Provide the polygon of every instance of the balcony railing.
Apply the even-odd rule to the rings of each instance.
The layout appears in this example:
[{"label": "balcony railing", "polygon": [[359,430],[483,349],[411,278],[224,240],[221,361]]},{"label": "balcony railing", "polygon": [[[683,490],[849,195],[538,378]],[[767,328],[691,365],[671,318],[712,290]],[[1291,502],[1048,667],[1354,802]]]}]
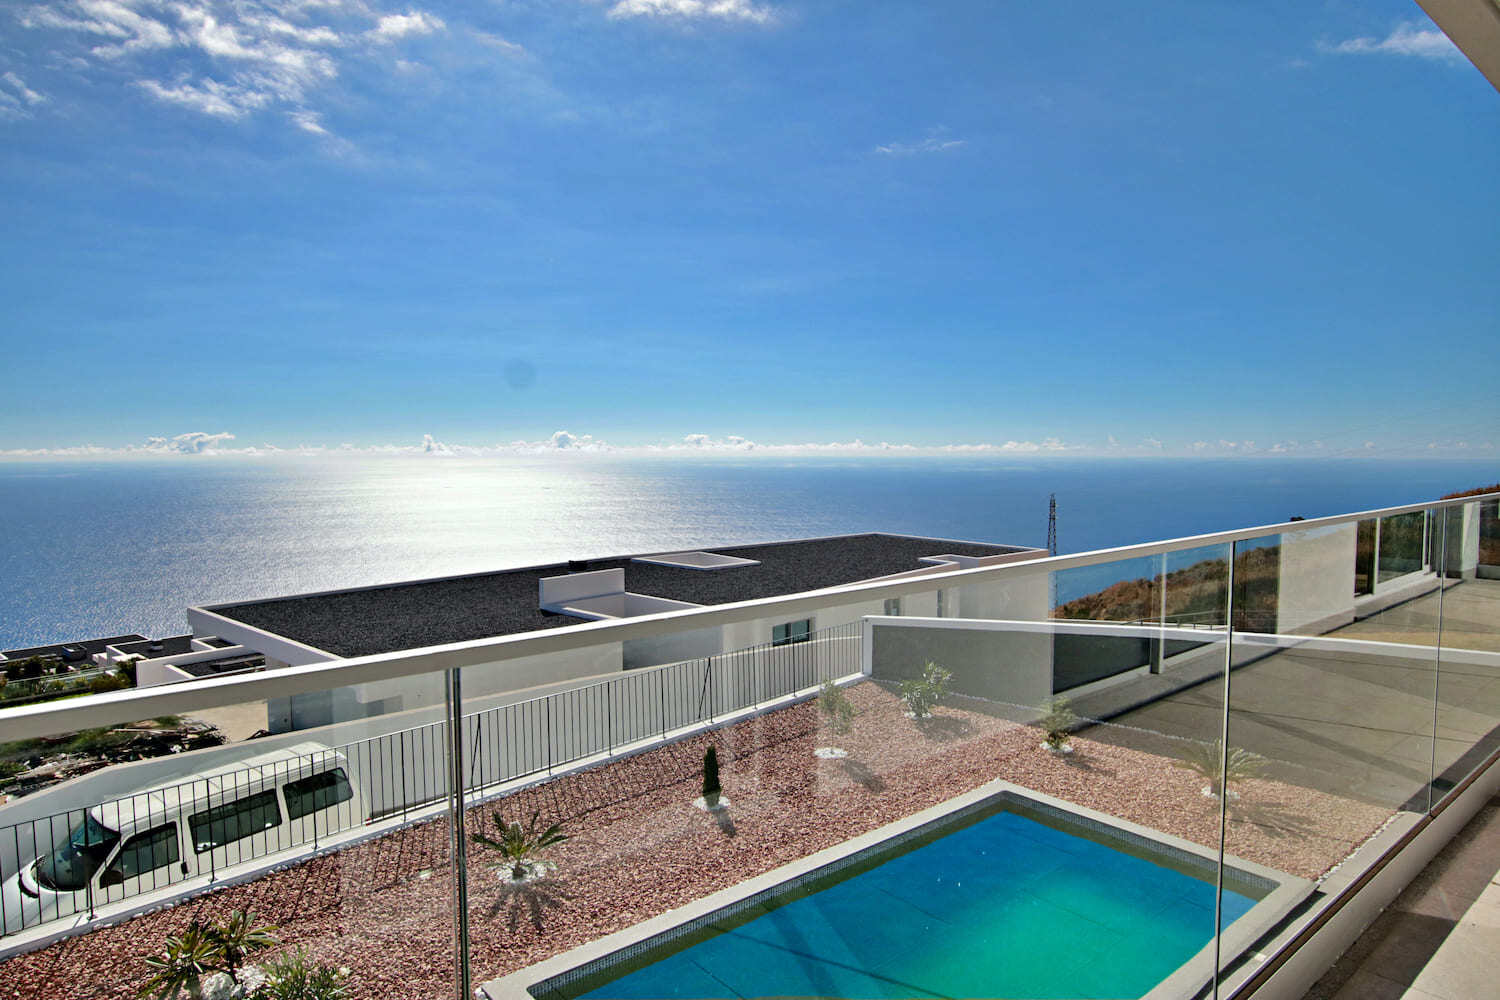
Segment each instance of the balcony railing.
[{"label": "balcony railing", "polygon": [[[926,887],[918,864],[906,905],[1031,942],[1035,969],[1058,979],[974,983],[967,994],[937,974],[947,931],[902,946],[932,951],[927,968],[895,970],[881,941],[887,916],[855,917],[836,939],[815,935],[799,964],[811,993],[835,968],[948,996],[1069,987],[1114,968],[1119,982],[1075,987],[1162,995],[1248,996],[1487,771],[1500,743],[1500,571],[1484,541],[1495,534],[1495,497],[1451,500],[0,711],[8,740],[39,739],[184,714],[216,723],[264,711],[277,698],[360,707],[328,725],[161,760],[114,766],[0,808],[0,976],[25,996],[69,995],[46,971],[48,941],[71,934],[70,953],[111,959],[127,982],[144,978],[145,965],[119,965],[120,952],[152,953],[190,918],[250,908],[288,940],[348,968],[352,995],[631,995],[621,975],[651,975],[641,959],[616,968],[610,954],[644,955],[668,964],[720,921],[790,905],[772,884],[783,881],[857,894],[846,877],[1013,815],[1025,850],[1059,837],[1033,868],[1000,878],[991,853],[944,862],[948,879]],[[540,692],[464,699],[463,689],[493,691],[508,662],[562,651],[605,651],[629,639],[815,616],[832,608],[859,619],[808,640],[726,653]],[[496,817],[568,833],[546,878],[511,883],[495,849]],[[721,763],[726,810],[702,810],[704,751],[713,746]],[[997,913],[1031,911],[1064,921],[1070,933],[1046,935]],[[1144,859],[1149,866],[1123,890],[1094,882],[1100,871]],[[881,615],[885,599],[945,614]],[[843,679],[843,694],[807,701],[825,681]],[[948,675],[926,714],[922,691]]]}]

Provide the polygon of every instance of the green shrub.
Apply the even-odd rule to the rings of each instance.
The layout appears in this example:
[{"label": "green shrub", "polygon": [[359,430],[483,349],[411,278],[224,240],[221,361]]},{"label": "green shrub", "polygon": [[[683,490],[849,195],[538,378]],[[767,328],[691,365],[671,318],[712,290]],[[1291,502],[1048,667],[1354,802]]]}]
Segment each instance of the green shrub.
[{"label": "green shrub", "polygon": [[131,686],[124,676],[117,674],[103,674],[90,680],[87,687],[91,693],[101,693],[124,689]]},{"label": "green shrub", "polygon": [[715,745],[710,745],[705,752],[703,768],[702,793],[705,799],[712,803],[722,791],[720,780],[718,756]]},{"label": "green shrub", "polygon": [[846,734],[851,730],[854,713],[854,708],[845,691],[830,679],[821,686],[818,701],[820,713],[828,720],[835,733]]},{"label": "green shrub", "polygon": [[279,943],[272,933],[274,927],[256,926],[252,913],[236,911],[219,924],[204,924],[196,919],[192,920],[182,934],[167,937],[162,955],[146,957],[145,963],[154,971],[139,990],[140,997],[173,1000],[185,991],[190,998],[201,996],[204,978],[211,973],[223,972],[234,982],[247,956]]},{"label": "green shrub", "polygon": [[1055,750],[1066,745],[1073,729],[1079,721],[1078,716],[1071,710],[1069,700],[1065,697],[1057,697],[1049,700],[1046,713],[1038,720],[1038,725],[1044,730],[1046,746]]},{"label": "green shrub", "polygon": [[902,681],[900,685],[901,696],[912,716],[919,719],[929,718],[933,707],[946,695],[952,676],[951,672],[929,661],[925,666],[921,677]]},{"label": "green shrub", "polygon": [[144,960],[153,973],[138,990],[139,997],[160,1000],[172,1000],[185,990],[192,998],[200,995],[202,978],[217,969],[218,953],[208,934],[208,928],[195,919],[191,921],[182,934],[166,937],[162,955],[149,957]]},{"label": "green shrub", "polygon": [[249,955],[274,946],[279,943],[273,932],[275,928],[271,926],[257,926],[251,913],[239,910],[234,912],[221,923],[209,928],[206,934],[217,951],[219,966],[233,978],[237,980],[237,972]]},{"label": "green shrub", "polygon": [[266,963],[263,968],[265,982],[255,994],[257,1000],[341,1000],[349,995],[346,984],[348,970],[310,961],[304,949],[299,949],[295,952],[281,956]]}]

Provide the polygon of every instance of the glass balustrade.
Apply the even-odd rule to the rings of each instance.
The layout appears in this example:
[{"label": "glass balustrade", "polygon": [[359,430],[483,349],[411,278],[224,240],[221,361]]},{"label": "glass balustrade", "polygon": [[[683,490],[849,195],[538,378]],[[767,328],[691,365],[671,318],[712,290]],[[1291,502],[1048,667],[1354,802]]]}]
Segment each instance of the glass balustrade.
[{"label": "glass balustrade", "polygon": [[[354,684],[318,687],[369,665],[328,665],[328,682],[287,670],[285,688],[260,680],[161,685],[135,723],[124,708],[86,714],[118,694],[0,711],[24,740],[6,745],[14,799],[0,808],[0,985],[22,999],[135,991],[153,972],[146,963],[197,922],[222,928],[236,910],[274,926],[277,943],[247,961],[321,963],[356,996],[588,997],[799,995],[1234,995],[1302,928],[1344,897],[1362,872],[1484,765],[1500,744],[1500,601],[1495,500],[1467,499],[1413,511],[1033,561],[829,597],[863,620],[820,630],[814,614],[768,602],[762,624],[793,622],[770,644],[737,648],[738,622],[693,627],[693,649],[715,639],[722,653],[674,660],[672,642],[621,623],[568,653],[399,653]],[[616,665],[562,684],[546,682],[556,656]]]}]

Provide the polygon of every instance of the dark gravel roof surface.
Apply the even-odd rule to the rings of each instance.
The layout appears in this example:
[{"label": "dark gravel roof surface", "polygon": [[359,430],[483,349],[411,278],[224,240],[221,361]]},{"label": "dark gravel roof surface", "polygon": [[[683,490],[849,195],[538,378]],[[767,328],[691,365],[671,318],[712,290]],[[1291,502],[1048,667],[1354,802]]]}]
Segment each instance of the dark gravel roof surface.
[{"label": "dark gravel roof surface", "polygon": [[24,659],[33,656],[44,656],[61,657],[64,646],[80,648],[88,655],[103,652],[106,646],[143,639],[147,637],[137,634],[92,639],[5,651],[2,654],[8,659]]},{"label": "dark gravel roof surface", "polygon": [[[217,608],[225,616],[345,658],[580,624],[575,617],[545,613],[538,608],[539,579],[566,574],[566,564],[331,594],[284,598]],[[760,565],[708,571],[636,563],[628,559],[593,560],[586,565],[589,570],[624,567],[627,591],[704,605],[711,605],[799,593],[924,568],[921,557],[942,554],[983,556],[1019,551],[1016,546],[963,543],[877,534],[707,550],[759,561]]]},{"label": "dark gravel roof surface", "polygon": [[[139,654],[147,659],[192,652],[191,634],[156,639],[116,644],[123,654]],[[161,649],[151,649],[152,643],[160,643]]]},{"label": "dark gravel roof surface", "polygon": [[258,655],[236,654],[236,655],[220,659],[178,664],[177,668],[186,672],[195,677],[204,677],[232,671],[247,669],[264,665],[265,657]]}]

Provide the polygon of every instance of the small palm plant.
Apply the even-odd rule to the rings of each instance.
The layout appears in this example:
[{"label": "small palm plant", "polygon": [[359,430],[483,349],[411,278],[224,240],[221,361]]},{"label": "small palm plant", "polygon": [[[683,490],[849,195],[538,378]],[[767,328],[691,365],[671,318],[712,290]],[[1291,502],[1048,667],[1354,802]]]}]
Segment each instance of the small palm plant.
[{"label": "small palm plant", "polygon": [[554,863],[540,858],[542,852],[571,838],[562,832],[562,823],[554,823],[539,832],[538,827],[539,809],[533,815],[525,828],[518,822],[507,823],[498,810],[492,815],[500,834],[499,839],[494,839],[481,832],[471,834],[472,842],[499,850],[504,859],[493,867],[509,870],[501,879],[514,883],[530,881],[542,876],[556,867]]},{"label": "small palm plant", "polygon": [[854,708],[846,693],[833,680],[827,680],[820,688],[818,699],[819,711],[828,722],[835,733],[840,735],[847,734],[852,727]]},{"label": "small palm plant", "polygon": [[210,935],[210,929],[194,918],[180,935],[167,936],[161,956],[149,956],[144,960],[153,973],[140,988],[139,997],[160,1000],[171,1000],[183,992],[194,999],[201,996],[203,978],[218,967],[220,957],[218,948]]},{"label": "small palm plant", "polygon": [[[1175,762],[1176,766],[1192,771],[1209,781],[1202,791],[1204,795],[1218,798],[1224,794],[1226,786],[1231,786],[1241,781],[1257,777],[1265,771],[1268,761],[1260,755],[1239,747],[1230,746],[1226,756],[1222,741],[1216,740],[1211,743],[1193,742],[1182,760]],[[1237,794],[1231,788],[1228,792],[1229,798],[1236,798]]]},{"label": "small palm plant", "polygon": [[900,685],[901,696],[911,717],[918,719],[925,719],[931,716],[933,707],[946,695],[952,676],[951,672],[930,661],[925,665],[922,675],[918,678],[902,681]]},{"label": "small palm plant", "polygon": [[1079,719],[1071,709],[1069,700],[1065,697],[1056,697],[1048,701],[1045,714],[1037,721],[1044,733],[1044,746],[1051,751],[1060,753],[1067,752],[1070,746],[1069,738]]},{"label": "small palm plant", "polygon": [[274,935],[275,926],[256,926],[253,914],[241,910],[233,912],[223,923],[207,928],[206,936],[216,950],[219,967],[227,973],[232,981],[239,982],[238,973],[247,957],[257,952],[273,947],[280,942]]}]

